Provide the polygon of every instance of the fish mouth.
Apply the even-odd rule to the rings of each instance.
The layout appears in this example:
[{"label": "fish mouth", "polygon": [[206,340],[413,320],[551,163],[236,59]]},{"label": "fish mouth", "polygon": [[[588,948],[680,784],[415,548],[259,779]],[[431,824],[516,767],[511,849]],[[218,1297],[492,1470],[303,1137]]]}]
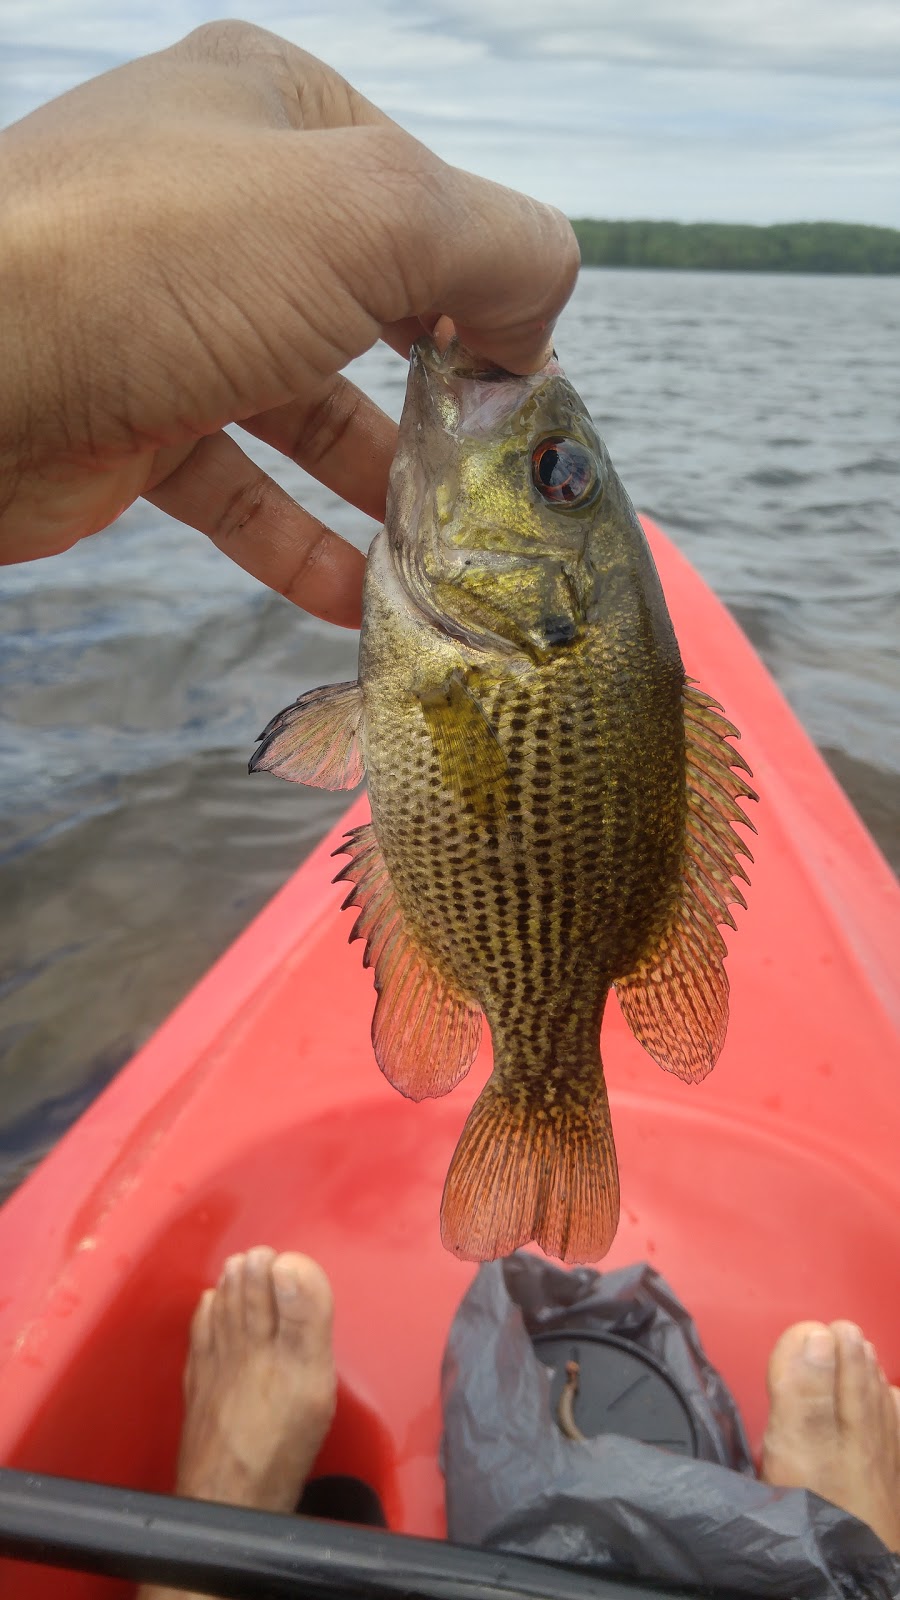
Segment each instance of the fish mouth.
[{"label": "fish mouth", "polygon": [[409,392],[421,414],[426,411],[438,418],[445,431],[464,437],[486,437],[521,407],[530,396],[550,379],[563,375],[554,353],[538,372],[524,376],[512,373],[489,362],[453,338],[442,352],[431,336],[425,335],[416,342],[410,353]]},{"label": "fish mouth", "polygon": [[535,373],[523,377],[488,361],[466,347],[454,336],[442,352],[431,335],[425,334],[412,346],[411,360],[422,365],[427,371],[438,378],[492,382],[523,383],[533,384],[537,380],[562,373],[554,350],[546,363]]}]

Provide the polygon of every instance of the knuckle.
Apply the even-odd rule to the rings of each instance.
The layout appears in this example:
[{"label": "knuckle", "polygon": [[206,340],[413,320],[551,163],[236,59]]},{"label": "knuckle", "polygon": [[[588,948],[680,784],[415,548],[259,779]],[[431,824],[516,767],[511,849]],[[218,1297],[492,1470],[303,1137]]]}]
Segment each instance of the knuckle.
[{"label": "knuckle", "polygon": [[203,60],[232,65],[239,61],[251,50],[259,45],[260,40],[266,37],[263,31],[252,24],[233,19],[224,18],[203,23],[188,34],[182,42],[182,48],[192,56]]},{"label": "knuckle", "polygon": [[362,398],[341,386],[331,390],[313,405],[306,415],[291,452],[294,459],[306,469],[315,469],[338,447],[351,430]]},{"label": "knuckle", "polygon": [[220,19],[200,25],[174,48],[193,62],[202,62],[204,66],[212,65],[226,72],[240,71],[248,86],[253,85],[278,107],[280,122],[296,129],[309,120],[315,125],[324,80],[328,79],[329,69],[306,52],[260,26],[235,19]]},{"label": "knuckle", "polygon": [[247,528],[260,520],[266,508],[269,497],[270,481],[261,472],[238,483],[226,498],[214,520],[213,537],[218,543],[225,544],[245,532]]},{"label": "knuckle", "polygon": [[284,598],[302,607],[312,578],[317,568],[324,563],[327,554],[331,536],[324,525],[315,525],[286,578],[278,587],[278,591]]}]

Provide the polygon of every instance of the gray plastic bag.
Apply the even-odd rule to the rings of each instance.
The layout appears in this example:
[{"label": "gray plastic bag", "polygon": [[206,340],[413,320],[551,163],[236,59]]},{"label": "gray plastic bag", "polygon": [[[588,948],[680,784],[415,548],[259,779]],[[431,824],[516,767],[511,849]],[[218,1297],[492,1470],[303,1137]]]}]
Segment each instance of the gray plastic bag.
[{"label": "gray plastic bag", "polygon": [[[451,1540],[593,1568],[597,1573],[757,1600],[900,1600],[900,1563],[866,1525],[805,1490],[773,1489],[757,1480],[734,1399],[703,1353],[693,1320],[661,1277],[646,1264],[602,1274],[587,1268],[565,1271],[521,1252],[481,1268],[453,1320],[443,1365],[444,1432],[442,1450],[449,1536]],[[603,1331],[631,1341],[663,1365],[691,1414],[698,1458],[692,1459],[609,1433],[582,1441],[565,1437],[550,1406],[551,1374],[534,1353],[533,1336],[560,1330]]]}]

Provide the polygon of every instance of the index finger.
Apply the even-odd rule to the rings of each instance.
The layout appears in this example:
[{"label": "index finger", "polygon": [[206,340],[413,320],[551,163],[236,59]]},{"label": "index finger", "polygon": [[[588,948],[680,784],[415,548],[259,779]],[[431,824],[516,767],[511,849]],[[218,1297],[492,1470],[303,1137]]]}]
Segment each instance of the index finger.
[{"label": "index finger", "polygon": [[[559,210],[441,161],[325,64],[275,35],[252,25],[232,21],[205,25],[170,49],[115,70],[105,80],[105,100],[118,115],[123,107],[153,103],[155,119],[183,110],[183,72],[171,73],[172,57],[183,66],[204,63],[202,109],[230,125],[246,123],[249,136],[231,149],[232,193],[235,231],[245,225],[248,237],[284,242],[297,276],[304,263],[326,277],[336,273],[357,304],[356,326],[323,328],[341,365],[367,347],[385,325],[436,321],[442,314],[452,318],[462,341],[495,363],[516,372],[536,371],[546,357],[554,321],[572,292],[581,258],[571,226]],[[190,245],[198,282],[205,279],[203,255],[212,254],[212,282],[221,279],[221,217],[213,210]],[[56,101],[57,116],[97,115],[89,85]],[[237,184],[241,153],[246,157],[246,192]],[[276,346],[283,344],[285,328],[269,328]],[[359,327],[358,310],[370,313],[369,327]],[[287,392],[263,401],[271,406],[291,397]],[[240,299],[243,287],[238,273],[234,291]]]},{"label": "index finger", "polygon": [[553,326],[574,289],[580,264],[580,251],[571,225],[561,212],[526,196],[457,169],[449,169],[449,191],[464,222],[451,250],[441,258],[433,290],[433,307],[450,318],[462,343],[513,373],[537,371],[551,355]]},{"label": "index finger", "polygon": [[445,163],[396,126],[388,123],[306,136],[313,141],[327,136],[333,191],[341,196],[337,214],[347,220],[336,228],[334,211],[322,219],[307,215],[308,241],[320,250],[345,290],[381,329],[399,327],[401,341],[417,321],[431,328],[441,315],[451,318],[461,342],[503,368],[520,374],[538,370],[548,357],[555,320],[572,293],[580,264],[580,251],[570,223],[556,208]]},{"label": "index finger", "polygon": [[[251,24],[209,24],[175,48],[186,53],[211,55],[232,70],[235,52],[258,63],[280,85],[284,108],[296,132],[329,140],[321,159],[332,169],[330,188],[338,203],[333,209],[314,206],[304,214],[304,227],[320,234],[323,256],[379,324],[400,324],[393,342],[398,349],[420,318],[431,326],[441,314],[452,318],[461,341],[500,366],[516,372],[536,371],[547,357],[554,321],[572,293],[581,258],[572,227],[558,209],[441,161],[330,68],[301,49]],[[291,157],[280,199],[291,192],[297,158]]]},{"label": "index finger", "polygon": [[408,332],[412,344],[417,323],[432,326],[441,315],[450,317],[462,342],[511,372],[536,371],[548,358],[554,321],[572,293],[580,265],[580,252],[572,226],[560,211],[520,193],[440,161],[349,84],[338,73],[301,50],[278,39],[304,109],[303,125],[308,128],[378,128],[399,135],[401,152],[414,175],[411,215],[400,210],[396,223],[413,220],[414,233],[402,267],[410,286],[409,303],[383,322],[400,326],[389,342],[402,351]]}]

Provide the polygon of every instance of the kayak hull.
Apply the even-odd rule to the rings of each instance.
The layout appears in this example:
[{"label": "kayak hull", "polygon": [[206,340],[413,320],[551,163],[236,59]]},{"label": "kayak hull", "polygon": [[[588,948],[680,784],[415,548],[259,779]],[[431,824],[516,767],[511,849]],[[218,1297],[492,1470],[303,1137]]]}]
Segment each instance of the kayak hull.
[{"label": "kayak hull", "polygon": [[[491,1066],[488,1040],[465,1083],[447,1098],[416,1105],[396,1094],[378,1072],[369,1039],[374,993],[340,904],[331,855],[345,829],[367,818],[363,798],[0,1212],[0,1462],[29,1469],[157,1490],[171,1488],[180,1417],[180,1376],[191,1309],[228,1254],[258,1243],[306,1251],[324,1264],[335,1290],[339,1412],[316,1470],[357,1475],[377,1490],[391,1528],[429,1536],[443,1533],[439,1371],[448,1325],[474,1269],[441,1249],[438,1219],[443,1178],[468,1110]],[[895,1287],[900,1248],[900,1007],[889,961],[900,945],[900,890],[872,842],[736,624],[661,532],[646,522],[687,669],[738,724],[760,797],[748,909],[728,943],[732,1009],[728,1041],[712,1077],[697,1087],[664,1075],[639,1048],[610,1001],[602,1045],[622,1174],[622,1223],[608,1264],[649,1260],[694,1313],[706,1349],[733,1389],[757,1447],[765,1417],[764,1356],[782,1327],[796,1319],[850,1317],[867,1328],[894,1382],[900,1380],[900,1332]],[[9,1589],[21,1600],[127,1594],[123,1584],[17,1566]]]}]

